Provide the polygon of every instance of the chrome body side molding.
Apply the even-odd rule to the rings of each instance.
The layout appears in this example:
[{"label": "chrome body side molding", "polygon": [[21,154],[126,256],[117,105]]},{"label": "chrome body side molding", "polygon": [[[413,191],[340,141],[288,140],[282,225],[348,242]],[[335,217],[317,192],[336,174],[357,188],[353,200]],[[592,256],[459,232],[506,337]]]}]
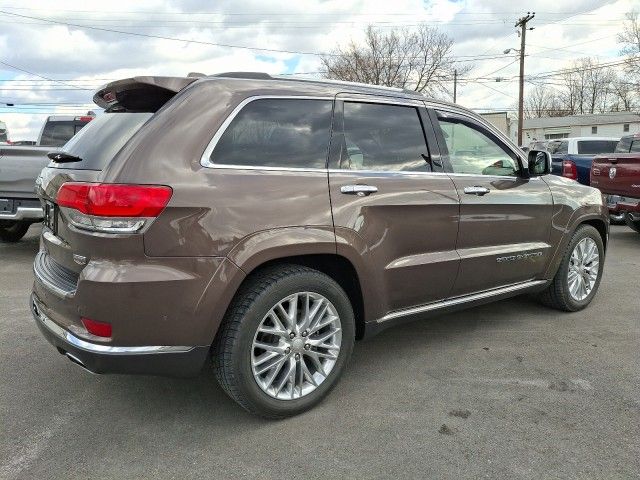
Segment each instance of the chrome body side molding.
[{"label": "chrome body side molding", "polygon": [[486,299],[497,296],[518,292],[546,284],[548,280],[532,280],[471,294],[409,308],[391,312],[376,321],[379,324],[407,316],[423,313],[435,311]]}]

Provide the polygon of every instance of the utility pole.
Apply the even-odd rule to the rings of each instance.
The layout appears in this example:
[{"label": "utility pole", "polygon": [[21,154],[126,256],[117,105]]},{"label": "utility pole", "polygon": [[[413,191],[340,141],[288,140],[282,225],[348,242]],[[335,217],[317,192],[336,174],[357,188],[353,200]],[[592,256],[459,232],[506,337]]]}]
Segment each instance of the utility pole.
[{"label": "utility pole", "polygon": [[[527,15],[522,17],[516,22],[515,27],[520,27],[521,29],[520,35],[521,39],[520,58],[519,89],[518,123],[518,146],[522,146],[523,126],[523,110],[524,102],[523,98],[524,92],[524,68],[525,50],[526,40],[525,42],[527,27],[527,23],[534,18],[536,12],[527,12]],[[533,30],[532,26],[529,30]]]},{"label": "utility pole", "polygon": [[457,97],[457,69],[455,69],[454,72],[454,79],[453,98],[453,103],[456,103]]}]

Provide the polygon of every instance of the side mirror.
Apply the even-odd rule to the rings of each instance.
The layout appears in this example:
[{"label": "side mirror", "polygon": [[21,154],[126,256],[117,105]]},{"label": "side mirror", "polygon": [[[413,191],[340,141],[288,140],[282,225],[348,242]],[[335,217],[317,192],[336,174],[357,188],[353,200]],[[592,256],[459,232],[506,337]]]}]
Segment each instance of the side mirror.
[{"label": "side mirror", "polygon": [[552,163],[551,155],[548,151],[542,150],[530,150],[528,153],[528,169],[527,167],[529,177],[545,175],[551,173],[551,161]]}]

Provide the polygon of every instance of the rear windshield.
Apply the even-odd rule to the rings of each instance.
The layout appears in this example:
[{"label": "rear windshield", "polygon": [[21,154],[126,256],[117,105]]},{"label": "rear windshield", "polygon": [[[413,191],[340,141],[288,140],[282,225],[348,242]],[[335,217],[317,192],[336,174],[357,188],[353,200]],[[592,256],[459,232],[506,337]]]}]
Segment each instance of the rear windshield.
[{"label": "rear windshield", "polygon": [[53,120],[47,122],[44,127],[41,138],[40,143],[41,146],[62,146],[68,141],[85,126],[87,122],[67,121]]},{"label": "rear windshield", "polygon": [[585,140],[583,141],[578,141],[578,154],[592,154],[609,153],[613,153],[615,150],[618,142],[615,140]]},{"label": "rear windshield", "polygon": [[59,150],[70,155],[80,157],[83,161],[66,163],[57,163],[51,162],[49,166],[56,168],[93,170],[103,170],[118,152],[134,134],[153,114],[149,113],[106,113],[97,117],[93,120]]}]

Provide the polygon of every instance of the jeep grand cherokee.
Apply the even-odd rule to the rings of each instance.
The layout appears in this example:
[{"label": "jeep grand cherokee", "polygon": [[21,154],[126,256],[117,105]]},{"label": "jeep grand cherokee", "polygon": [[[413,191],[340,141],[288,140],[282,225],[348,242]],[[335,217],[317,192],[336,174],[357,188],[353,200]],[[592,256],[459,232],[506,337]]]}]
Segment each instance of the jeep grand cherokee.
[{"label": "jeep grand cherokee", "polygon": [[265,74],[228,73],[201,78],[137,77],[110,83],[95,93],[94,101],[106,110],[54,155],[37,188],[46,214],[40,249],[34,264],[35,280],[31,301],[32,311],[44,336],[67,358],[93,372],[193,375],[211,358],[218,380],[226,392],[247,410],[270,418],[296,414],[318,403],[339,380],[355,341],[401,322],[526,293],[537,293],[546,304],[565,311],[581,310],[592,301],[601,279],[608,232],[607,211],[599,191],[551,174],[549,153],[533,150],[526,156],[493,126],[471,111],[405,91],[353,84],[276,78]]}]

